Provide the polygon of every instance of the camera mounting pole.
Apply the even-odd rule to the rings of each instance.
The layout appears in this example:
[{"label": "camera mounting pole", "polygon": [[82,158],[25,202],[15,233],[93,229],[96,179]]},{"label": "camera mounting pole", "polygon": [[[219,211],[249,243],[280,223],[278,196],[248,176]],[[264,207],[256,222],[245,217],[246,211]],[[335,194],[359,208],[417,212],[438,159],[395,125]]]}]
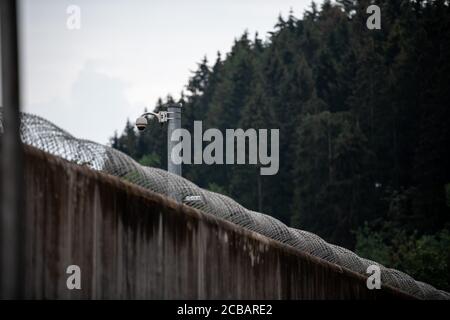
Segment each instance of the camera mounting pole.
[{"label": "camera mounting pole", "polygon": [[182,176],[182,168],[181,161],[174,162],[174,160],[172,156],[172,152],[173,148],[177,145],[179,141],[172,141],[171,137],[173,132],[177,129],[181,128],[181,104],[172,104],[168,106],[167,112],[170,116],[168,117],[167,146],[168,146],[167,153],[168,172],[181,176]]},{"label": "camera mounting pole", "polygon": [[172,152],[173,148],[177,145],[178,141],[172,141],[171,138],[174,131],[181,128],[181,104],[173,103],[168,106],[167,111],[151,112],[147,112],[141,115],[136,121],[136,125],[139,130],[142,131],[148,126],[148,122],[149,118],[156,118],[159,123],[168,123],[167,136],[167,154],[168,172],[181,176],[182,172],[181,161],[173,161],[176,160],[172,158]]}]

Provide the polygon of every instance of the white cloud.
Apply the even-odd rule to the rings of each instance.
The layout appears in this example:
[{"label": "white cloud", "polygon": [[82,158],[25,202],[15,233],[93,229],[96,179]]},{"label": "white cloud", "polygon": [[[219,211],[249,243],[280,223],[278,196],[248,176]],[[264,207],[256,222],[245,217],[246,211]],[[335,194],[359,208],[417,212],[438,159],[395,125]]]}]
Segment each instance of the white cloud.
[{"label": "white cloud", "polygon": [[53,98],[45,102],[35,105],[31,105],[30,109],[39,110],[41,114],[45,114],[47,119],[53,122],[78,138],[83,138],[103,143],[107,143],[109,138],[113,135],[112,128],[122,129],[124,127],[125,119],[141,111],[133,109],[126,96],[127,84],[123,81],[100,72],[96,68],[95,62],[88,61],[80,71],[77,76],[70,90],[68,97],[64,99],[59,97]]},{"label": "white cloud", "polygon": [[[88,138],[102,143],[117,130],[121,131],[127,117],[134,119],[146,106],[151,108],[159,98],[171,94],[178,97],[196,64],[206,54],[211,62],[215,59],[217,51],[228,52],[234,40],[247,29],[252,33],[258,31],[263,36],[272,29],[280,12],[287,14],[292,7],[298,16],[310,5],[310,0],[236,0],[222,1],[196,0],[191,1],[167,0],[23,0],[21,8],[22,90],[25,110],[42,116],[78,136]],[[66,7],[73,4],[81,7],[81,30],[68,30],[66,26]]]}]

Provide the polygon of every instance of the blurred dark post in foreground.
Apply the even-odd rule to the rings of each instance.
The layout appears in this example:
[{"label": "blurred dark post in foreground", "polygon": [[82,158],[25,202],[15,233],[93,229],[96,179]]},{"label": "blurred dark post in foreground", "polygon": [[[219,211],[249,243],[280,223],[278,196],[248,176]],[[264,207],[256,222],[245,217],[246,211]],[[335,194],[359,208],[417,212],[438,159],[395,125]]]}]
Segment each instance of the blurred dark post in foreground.
[{"label": "blurred dark post in foreground", "polygon": [[0,294],[2,299],[8,299],[23,298],[24,260],[24,217],[22,189],[23,185],[23,175],[22,148],[19,133],[20,126],[19,111],[20,102],[18,61],[17,0],[0,0],[1,55],[1,75],[3,118],[3,126],[4,132],[1,138],[1,183],[0,242]]}]

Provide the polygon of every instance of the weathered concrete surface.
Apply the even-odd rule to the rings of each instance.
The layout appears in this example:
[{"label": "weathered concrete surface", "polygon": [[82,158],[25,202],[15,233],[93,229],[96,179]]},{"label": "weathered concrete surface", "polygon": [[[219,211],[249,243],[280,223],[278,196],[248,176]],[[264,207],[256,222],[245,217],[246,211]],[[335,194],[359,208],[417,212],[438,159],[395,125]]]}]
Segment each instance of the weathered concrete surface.
[{"label": "weathered concrete surface", "polygon": [[[320,260],[222,220],[168,200],[163,197],[110,176],[75,165],[27,146],[25,154],[27,220],[26,297],[42,299],[269,299],[344,299],[409,298],[391,287],[380,290],[368,290],[363,277],[347,270]],[[81,267],[81,290],[68,290],[66,268],[73,264]]]}]

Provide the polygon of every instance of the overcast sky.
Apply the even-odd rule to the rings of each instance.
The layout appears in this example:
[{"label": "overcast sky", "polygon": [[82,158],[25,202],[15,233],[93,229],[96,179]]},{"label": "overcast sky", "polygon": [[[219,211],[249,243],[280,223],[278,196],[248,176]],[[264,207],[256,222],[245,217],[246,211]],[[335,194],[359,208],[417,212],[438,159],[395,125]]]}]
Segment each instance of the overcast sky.
[{"label": "overcast sky", "polygon": [[[228,52],[235,38],[240,36],[246,29],[253,35],[256,30],[263,37],[272,30],[279,14],[287,16],[291,7],[298,18],[310,6],[311,0],[163,0],[21,0],[21,35],[22,101],[24,111],[42,116],[80,138],[84,138],[105,144],[115,131],[122,132],[127,117],[132,121],[147,107],[153,107],[158,98],[171,94],[177,97],[186,84],[192,70],[196,70],[196,64],[205,54],[211,62],[215,60],[217,51]],[[71,30],[67,28],[67,8],[71,5],[77,5],[81,10],[81,30]]]}]

